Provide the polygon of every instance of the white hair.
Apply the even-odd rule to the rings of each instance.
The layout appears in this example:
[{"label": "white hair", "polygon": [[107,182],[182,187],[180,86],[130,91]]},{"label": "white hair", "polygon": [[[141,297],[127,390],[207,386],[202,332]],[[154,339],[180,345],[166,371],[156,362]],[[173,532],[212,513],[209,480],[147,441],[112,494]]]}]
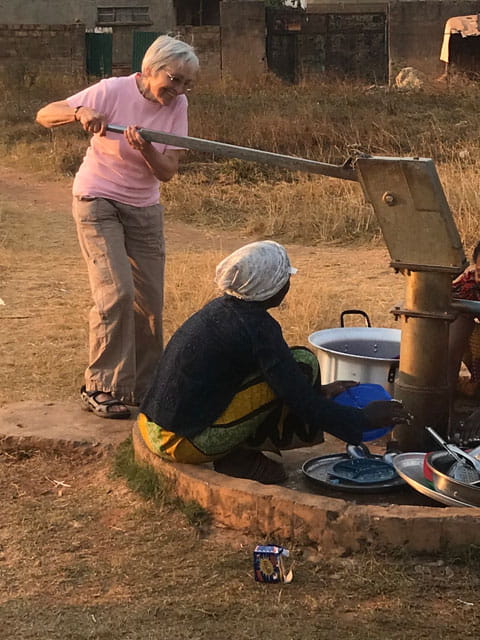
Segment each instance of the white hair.
[{"label": "white hair", "polygon": [[142,63],[142,73],[146,75],[154,75],[159,71],[172,63],[186,69],[193,74],[197,72],[199,68],[199,61],[192,46],[176,38],[166,35],[162,35],[155,40],[146,51]]}]

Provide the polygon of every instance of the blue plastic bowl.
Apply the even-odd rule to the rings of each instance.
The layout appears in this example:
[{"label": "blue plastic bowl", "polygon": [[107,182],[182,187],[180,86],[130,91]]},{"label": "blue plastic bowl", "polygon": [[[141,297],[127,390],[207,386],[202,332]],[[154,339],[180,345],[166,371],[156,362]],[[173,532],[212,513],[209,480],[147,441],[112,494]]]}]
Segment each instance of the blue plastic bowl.
[{"label": "blue plastic bowl", "polygon": [[[349,406],[361,409],[368,405],[372,401],[385,401],[392,400],[391,396],[380,384],[360,384],[350,388],[339,394],[333,398],[334,402],[345,406]],[[392,426],[366,431],[362,433],[362,441],[366,442],[378,439],[384,436],[394,427]]]}]

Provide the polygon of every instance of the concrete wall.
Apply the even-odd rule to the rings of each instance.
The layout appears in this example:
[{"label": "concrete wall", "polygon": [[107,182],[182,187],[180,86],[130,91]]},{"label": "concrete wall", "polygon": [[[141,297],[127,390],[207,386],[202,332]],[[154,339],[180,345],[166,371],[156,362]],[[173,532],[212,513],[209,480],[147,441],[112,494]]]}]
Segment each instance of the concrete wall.
[{"label": "concrete wall", "polygon": [[309,1],[307,8],[308,13],[367,13],[382,11],[387,12],[389,52],[389,67],[390,81],[394,80],[395,76],[402,67],[412,66],[432,77],[438,76],[443,70],[444,66],[439,57],[446,20],[450,17],[473,14],[480,12],[480,1],[470,0],[388,0],[382,2],[377,2],[370,0],[343,0],[336,2],[329,0],[316,0],[315,2]]},{"label": "concrete wall", "polygon": [[177,26],[176,31],[181,37],[186,42],[193,46],[200,61],[201,77],[212,79],[220,78],[221,72],[221,43],[220,26],[200,26],[196,27],[188,26]]},{"label": "concrete wall", "polygon": [[0,12],[2,23],[9,24],[69,24],[81,21],[88,29],[96,26],[97,12],[97,7],[148,6],[151,20],[155,29],[164,32],[171,30],[175,25],[175,14],[172,0],[157,0],[153,1],[137,0],[116,0],[112,2],[97,0],[0,0]]},{"label": "concrete wall", "polygon": [[[49,70],[53,68],[60,73],[85,73],[85,28],[83,24],[56,25],[2,24],[0,28],[0,68],[15,66],[19,69],[23,68],[28,69],[31,73],[44,68]],[[180,26],[175,31],[187,42],[194,46],[201,62],[201,74],[203,78],[215,79],[221,77],[221,39],[219,26],[191,27]],[[114,30],[113,61],[113,75],[130,74],[132,53],[132,30],[121,33]]]},{"label": "concrete wall", "polygon": [[450,17],[474,14],[480,11],[480,2],[459,0],[392,0],[389,7],[389,42],[390,76],[391,82],[401,67],[412,66],[432,77],[437,76],[444,70],[444,65],[439,58],[443,37],[445,23]]},{"label": "concrete wall", "polygon": [[[222,67],[220,26],[177,26],[173,0],[116,0],[112,3],[99,0],[0,0],[1,21],[6,24],[29,25],[31,30],[35,24],[68,25],[74,23],[81,24],[81,28],[91,30],[97,26],[97,7],[148,6],[152,25],[123,25],[113,26],[113,74],[128,73],[131,66],[133,31],[155,31],[161,33],[175,33],[194,46],[200,59],[203,77],[220,77]],[[248,2],[256,11],[233,11],[240,21],[239,25],[246,41],[243,45],[251,60],[258,66],[264,56],[264,19],[263,2]],[[232,11],[227,11],[227,36],[228,60],[236,62],[236,34],[232,33],[233,26],[231,22]],[[12,48],[12,32],[6,37],[0,35],[0,59],[3,50]],[[78,53],[77,58],[83,57],[82,64],[84,64],[85,47],[84,36],[81,44],[77,33],[75,41]],[[68,54],[61,67],[68,67],[70,58]],[[245,2],[235,2],[231,4],[242,6]],[[241,24],[242,17],[246,20],[246,24]],[[250,28],[255,36],[248,34]],[[236,66],[228,62],[231,68]]]},{"label": "concrete wall", "polygon": [[265,50],[265,7],[263,3],[255,0],[233,1],[226,0],[220,4],[220,25],[208,26],[185,26],[177,25],[176,30],[180,37],[194,47],[200,60],[202,78],[217,79],[223,76],[230,76],[236,79],[243,80],[251,79],[255,75],[260,75],[266,71]]},{"label": "concrete wall", "polygon": [[343,0],[339,2],[332,2],[332,0],[327,0],[319,2],[309,3],[307,9],[307,13],[320,14],[330,13],[335,14],[375,13],[384,12],[386,13],[388,8],[388,0],[380,1],[371,0],[367,1],[361,0]]},{"label": "concrete wall", "polygon": [[331,76],[352,77],[382,84],[387,81],[388,69],[386,38],[386,22],[387,14],[385,4],[362,6],[361,11],[353,11],[351,7],[345,7],[330,3],[326,3],[304,12],[291,8],[268,8],[267,13],[267,58],[270,69],[287,81],[295,82],[326,73]]},{"label": "concrete wall", "polygon": [[266,71],[265,28],[265,5],[263,1],[252,0],[248,1],[227,1],[221,3],[220,10],[222,61],[222,75],[251,81],[253,79],[262,75]]},{"label": "concrete wall", "polygon": [[9,73],[24,73],[28,75],[34,74],[42,70],[62,74],[85,74],[85,25],[60,25],[0,24],[0,69],[7,69]]},{"label": "concrete wall", "polygon": [[[160,33],[165,33],[173,30],[175,26],[175,13],[172,0],[159,0],[147,2],[143,0],[116,0],[112,2],[107,2],[100,0],[0,0],[1,21],[6,24],[43,25],[59,25],[82,24],[83,30],[87,29],[91,30],[97,26],[97,8],[108,7],[149,7],[148,14],[151,24],[112,25],[113,29],[113,74],[120,75],[131,71],[133,31],[156,31]],[[80,51],[85,51],[83,43]],[[0,39],[0,49],[2,44]]]},{"label": "concrete wall", "polygon": [[[221,1],[221,31],[216,27],[175,27],[175,13],[172,0],[157,0],[151,3],[140,0],[115,0],[110,6],[148,6],[152,25],[124,26],[114,27],[114,63],[125,67],[126,73],[130,64],[132,31],[136,29],[163,32],[178,31],[197,48],[202,64],[203,73],[208,76],[227,75],[237,78],[251,78],[265,70],[265,26],[264,3],[256,0],[242,1]],[[450,17],[475,13],[480,10],[480,2],[469,0],[387,0],[383,1],[343,0],[337,2],[330,0],[308,2],[307,13],[330,13],[335,14],[385,12],[388,16],[389,65],[391,81],[401,67],[414,66],[433,78],[442,72],[443,66],[439,58],[445,22]],[[67,25],[77,22],[90,29],[96,27],[97,7],[110,4],[99,0],[0,0],[1,21],[8,25],[43,25],[40,30],[47,30],[46,25]],[[61,69],[77,66],[85,49],[77,31],[75,37],[75,54],[67,52],[71,49],[67,41],[60,46],[61,36],[57,30],[49,39],[56,42],[53,53],[44,48],[37,57],[40,63],[45,56],[57,55],[56,51],[63,48],[65,55],[59,56]],[[22,47],[14,42],[10,33],[0,36],[0,59],[13,58],[8,52]],[[73,32],[68,32],[68,38],[73,38]],[[39,42],[40,36],[35,35],[34,40]],[[18,35],[19,41],[26,36]]]}]

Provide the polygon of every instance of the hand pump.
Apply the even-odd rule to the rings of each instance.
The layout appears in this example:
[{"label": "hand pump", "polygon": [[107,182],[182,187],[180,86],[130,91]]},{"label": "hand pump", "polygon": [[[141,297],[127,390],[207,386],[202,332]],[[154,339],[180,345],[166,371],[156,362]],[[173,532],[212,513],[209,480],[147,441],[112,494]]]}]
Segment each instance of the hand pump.
[{"label": "hand pump", "polygon": [[[395,433],[402,451],[425,450],[425,426],[433,427],[446,438],[448,430],[450,396],[447,383],[449,323],[454,319],[459,305],[452,306],[451,293],[451,281],[467,264],[459,235],[432,160],[425,158],[398,158],[369,156],[361,154],[341,165],[336,165],[196,138],[179,136],[141,128],[140,134],[147,140],[198,151],[312,173],[359,182],[366,198],[373,207],[391,257],[390,266],[404,275],[406,287],[405,302],[391,311],[400,322],[402,331],[399,374],[395,387],[395,397],[402,401],[414,417],[413,426],[398,426]],[[121,134],[126,127],[118,125],[108,125],[107,131]]]}]

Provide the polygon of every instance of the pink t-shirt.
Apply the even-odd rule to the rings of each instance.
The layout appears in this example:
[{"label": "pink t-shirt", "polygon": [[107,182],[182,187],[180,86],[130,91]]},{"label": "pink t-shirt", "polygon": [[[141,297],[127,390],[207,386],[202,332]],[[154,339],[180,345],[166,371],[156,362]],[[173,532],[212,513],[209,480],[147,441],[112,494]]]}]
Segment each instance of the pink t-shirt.
[{"label": "pink t-shirt", "polygon": [[[125,204],[142,207],[158,203],[159,199],[159,181],[152,173],[140,152],[131,148],[122,134],[107,132],[106,136],[93,135],[85,156],[74,180],[73,189],[73,196],[93,196],[109,198]],[[92,108],[101,113],[106,114],[108,123],[119,125],[135,125],[183,136],[188,135],[187,109],[188,105],[185,95],[179,95],[168,107],[148,100],[141,95],[136,84],[135,74],[128,76],[105,79],[66,99],[70,107],[83,106]],[[162,153],[168,148],[173,149],[178,148],[157,143],[153,143],[156,149]]]}]

